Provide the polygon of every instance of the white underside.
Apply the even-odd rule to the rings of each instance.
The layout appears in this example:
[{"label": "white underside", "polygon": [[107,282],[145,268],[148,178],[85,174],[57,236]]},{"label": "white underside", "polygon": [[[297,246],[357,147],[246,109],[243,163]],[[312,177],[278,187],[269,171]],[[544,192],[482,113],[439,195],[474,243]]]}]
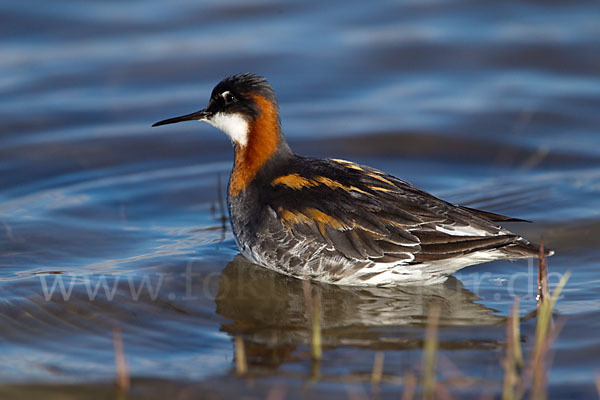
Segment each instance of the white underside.
[{"label": "white underside", "polygon": [[[374,266],[359,271],[355,274],[349,275],[335,282],[335,284],[357,286],[390,286],[412,284],[435,284],[443,282],[452,274],[465,267],[504,258],[501,252],[497,250],[490,250],[475,253],[452,259],[448,259],[416,264],[412,265],[399,263],[374,263]],[[376,272],[380,272],[366,280],[359,279],[361,274],[371,274]]]},{"label": "white underside", "polygon": [[386,286],[401,284],[432,284],[444,282],[450,275],[467,266],[483,263],[505,258],[502,252],[497,250],[489,250],[474,253],[455,258],[436,261],[412,265],[399,265],[392,269],[389,269],[365,282],[367,285]]},{"label": "white underside", "polygon": [[[356,261],[349,260],[341,256],[327,259],[320,257],[317,267],[307,274],[311,279],[322,282],[348,286],[391,286],[416,284],[417,285],[430,285],[444,282],[449,276],[461,269],[468,266],[506,258],[505,254],[498,250],[492,250],[482,251],[455,258],[410,265],[408,261],[397,263],[379,263],[375,262],[367,267],[362,268],[353,273],[349,273]],[[242,254],[248,259],[257,264],[281,273],[302,278],[296,274],[288,273],[277,265],[273,265],[266,259],[251,251],[243,251]],[[341,274],[334,275],[328,272],[333,267],[341,264],[347,265]],[[364,279],[363,275],[369,275],[369,279]]]}]

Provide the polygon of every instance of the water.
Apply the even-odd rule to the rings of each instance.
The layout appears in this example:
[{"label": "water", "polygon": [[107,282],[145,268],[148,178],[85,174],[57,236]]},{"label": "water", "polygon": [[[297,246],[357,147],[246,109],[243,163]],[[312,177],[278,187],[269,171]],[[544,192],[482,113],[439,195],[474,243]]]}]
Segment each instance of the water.
[{"label": "water", "polygon": [[[161,398],[176,392],[181,399],[209,393],[217,397],[266,396],[347,398],[371,392],[368,382],[376,351],[385,353],[383,396],[397,397],[403,389],[396,380],[419,369],[424,328],[430,302],[442,300],[439,376],[455,397],[497,394],[501,391],[505,319],[516,295],[520,297],[522,316],[533,310],[536,269],[526,261],[492,263],[463,270],[446,284],[427,288],[357,289],[312,285],[323,299],[324,356],[317,381],[309,356],[309,337],[302,283],[249,265],[240,260],[229,228],[223,225],[220,199],[233,155],[225,137],[209,126],[191,123],[151,130],[152,122],[203,108],[213,85],[227,75],[248,70],[267,76],[279,95],[285,131],[293,148],[303,155],[344,157],[398,175],[448,200],[536,221],[509,227],[558,251],[550,261],[552,287],[567,269],[573,274],[556,309],[565,323],[556,342],[550,378],[550,398],[595,396],[594,380],[600,369],[599,221],[600,163],[600,5],[582,0],[570,3],[442,1],[367,4],[362,2],[164,2],[158,1],[90,2],[3,2],[0,50],[0,222],[0,395],[7,398],[57,398],[66,393],[79,398],[103,398],[112,393],[115,373],[113,329],[120,327],[133,387],[130,397]],[[252,380],[235,377],[233,336],[244,338]],[[535,321],[527,318],[521,325],[525,353],[533,349]],[[455,385],[457,375],[474,378],[468,386]]]}]

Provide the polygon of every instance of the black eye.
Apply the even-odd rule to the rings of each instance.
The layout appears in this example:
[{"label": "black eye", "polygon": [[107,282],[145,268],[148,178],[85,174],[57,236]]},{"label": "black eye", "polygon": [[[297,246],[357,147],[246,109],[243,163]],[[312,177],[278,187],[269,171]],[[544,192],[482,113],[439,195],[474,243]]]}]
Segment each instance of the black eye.
[{"label": "black eye", "polygon": [[234,95],[228,91],[222,93],[222,96],[225,102],[225,104],[229,104],[234,102],[236,100]]}]

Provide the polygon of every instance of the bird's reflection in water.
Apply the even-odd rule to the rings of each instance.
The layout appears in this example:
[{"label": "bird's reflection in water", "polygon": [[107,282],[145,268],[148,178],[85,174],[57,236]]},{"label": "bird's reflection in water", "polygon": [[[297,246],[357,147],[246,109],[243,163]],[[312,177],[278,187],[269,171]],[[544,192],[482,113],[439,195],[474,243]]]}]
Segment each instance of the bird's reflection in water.
[{"label": "bird's reflection in water", "polygon": [[[309,283],[312,294],[319,293],[322,300],[322,341],[325,349],[346,346],[377,350],[401,350],[422,348],[423,328],[426,324],[429,308],[434,302],[441,306],[440,326],[475,326],[503,324],[505,319],[494,310],[477,303],[478,297],[463,287],[461,282],[452,277],[443,284],[426,286],[410,286],[390,288],[364,287],[348,287],[315,283]],[[311,326],[306,309],[305,283],[301,280],[289,277],[249,263],[238,255],[223,271],[218,293],[215,299],[218,314],[233,322],[222,325],[222,330],[232,335],[242,335],[246,346],[246,353],[250,366],[276,367],[295,358],[294,353],[298,346],[309,346],[311,335]],[[487,340],[480,342],[471,340],[463,341],[458,340],[448,344],[440,343],[441,347],[474,349],[497,345]]]}]

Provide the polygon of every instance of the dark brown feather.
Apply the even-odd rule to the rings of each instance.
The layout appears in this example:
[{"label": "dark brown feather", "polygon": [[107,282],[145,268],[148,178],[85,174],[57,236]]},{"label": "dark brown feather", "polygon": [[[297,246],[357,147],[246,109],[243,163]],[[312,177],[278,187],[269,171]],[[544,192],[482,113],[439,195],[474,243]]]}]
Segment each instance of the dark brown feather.
[{"label": "dark brown feather", "polygon": [[479,215],[492,221],[497,222],[525,222],[530,223],[533,221],[506,216],[499,214],[481,210],[469,207],[464,206],[460,206],[460,208]]},{"label": "dark brown feather", "polygon": [[[475,252],[517,245],[518,237],[494,224],[495,219],[506,221],[514,219],[487,212],[454,205],[441,200],[399,179],[368,167],[339,161],[300,158],[268,177],[272,191],[264,194],[262,199],[284,219],[284,215],[294,215],[284,224],[292,236],[313,246],[326,246],[327,251],[357,261],[416,263],[447,259]],[[470,230],[479,234],[464,235]]]}]

